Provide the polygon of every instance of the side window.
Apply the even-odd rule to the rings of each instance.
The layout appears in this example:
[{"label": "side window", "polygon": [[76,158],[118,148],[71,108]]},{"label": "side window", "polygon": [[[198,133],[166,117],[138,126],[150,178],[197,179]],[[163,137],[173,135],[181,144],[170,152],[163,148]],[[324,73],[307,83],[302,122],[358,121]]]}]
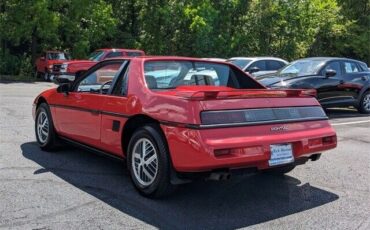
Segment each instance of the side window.
[{"label": "side window", "polygon": [[352,62],[349,62],[345,61],[344,64],[344,68],[346,73],[360,72],[358,66],[357,67],[356,63]]},{"label": "side window", "polygon": [[78,83],[77,88],[77,92],[84,92],[99,93],[102,85],[104,84],[107,86],[103,89],[103,93],[107,91],[108,90],[110,85],[109,82],[111,82],[115,76],[119,71],[120,67],[123,63],[112,63],[105,65],[96,70],[87,76],[81,81]]},{"label": "side window", "polygon": [[106,57],[107,58],[122,57],[123,56],[123,52],[113,52],[109,53]]},{"label": "side window", "polygon": [[323,76],[327,70],[332,69],[330,70],[335,70],[336,72],[336,76],[340,76],[342,73],[340,65],[340,62],[336,61],[335,62],[331,62],[326,65],[324,69]]},{"label": "side window", "polygon": [[277,70],[283,67],[284,66],[286,65],[282,62],[274,60],[269,60],[265,62],[267,62],[266,70],[271,70],[269,71]]},{"label": "side window", "polygon": [[261,61],[257,61],[251,64],[248,68],[249,69],[253,68],[254,67],[260,68],[258,69],[261,71],[265,71],[266,69],[266,61],[262,60]]},{"label": "side window", "polygon": [[136,56],[142,56],[144,55],[140,52],[126,52],[127,56],[133,57]]},{"label": "side window", "polygon": [[362,71],[360,72],[365,72],[369,71],[369,70],[366,64],[364,63],[360,63],[362,62],[358,63],[361,68]]},{"label": "side window", "polygon": [[128,90],[128,81],[129,75],[128,77],[129,69],[128,63],[127,66],[128,67],[123,67],[122,72],[123,72],[123,76],[120,76],[119,79],[118,79],[114,89],[113,90],[112,94],[114,95],[123,96],[127,96]]}]

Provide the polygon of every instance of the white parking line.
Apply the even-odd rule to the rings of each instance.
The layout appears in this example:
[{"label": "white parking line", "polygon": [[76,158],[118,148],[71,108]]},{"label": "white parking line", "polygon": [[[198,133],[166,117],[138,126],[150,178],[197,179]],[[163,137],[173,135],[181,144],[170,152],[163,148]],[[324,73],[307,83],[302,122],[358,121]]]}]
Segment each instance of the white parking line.
[{"label": "white parking line", "polygon": [[370,120],[365,120],[367,121],[358,121],[348,122],[340,123],[336,123],[330,124],[333,126],[347,125],[352,124],[357,124],[366,123],[370,123]]}]

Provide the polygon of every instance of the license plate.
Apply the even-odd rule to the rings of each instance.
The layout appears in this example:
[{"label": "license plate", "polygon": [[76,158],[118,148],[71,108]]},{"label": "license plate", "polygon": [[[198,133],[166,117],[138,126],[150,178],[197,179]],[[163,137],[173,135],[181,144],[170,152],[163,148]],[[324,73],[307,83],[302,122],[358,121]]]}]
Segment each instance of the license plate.
[{"label": "license plate", "polygon": [[294,158],[291,144],[276,144],[274,145],[270,145],[271,155],[271,157],[269,161],[269,166],[273,166],[291,163],[294,162]]}]

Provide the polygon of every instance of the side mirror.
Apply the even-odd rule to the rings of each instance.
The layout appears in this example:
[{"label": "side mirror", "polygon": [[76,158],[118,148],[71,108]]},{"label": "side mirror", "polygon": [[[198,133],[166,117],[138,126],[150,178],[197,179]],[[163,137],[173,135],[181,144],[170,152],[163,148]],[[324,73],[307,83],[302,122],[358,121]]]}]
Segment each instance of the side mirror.
[{"label": "side mirror", "polygon": [[72,82],[68,79],[64,78],[55,78],[55,82],[60,85],[63,84],[69,83]]},{"label": "side mirror", "polygon": [[252,73],[258,72],[261,70],[257,67],[253,67],[253,68],[247,70],[247,72]]},{"label": "side mirror", "polygon": [[40,60],[45,61],[45,57],[44,56],[40,58]]},{"label": "side mirror", "polygon": [[60,93],[65,93],[63,94],[68,95],[70,91],[70,84],[66,83],[64,83],[60,85],[57,87],[57,92]]},{"label": "side mirror", "polygon": [[332,69],[327,69],[325,72],[325,77],[332,77],[336,75],[336,71]]}]

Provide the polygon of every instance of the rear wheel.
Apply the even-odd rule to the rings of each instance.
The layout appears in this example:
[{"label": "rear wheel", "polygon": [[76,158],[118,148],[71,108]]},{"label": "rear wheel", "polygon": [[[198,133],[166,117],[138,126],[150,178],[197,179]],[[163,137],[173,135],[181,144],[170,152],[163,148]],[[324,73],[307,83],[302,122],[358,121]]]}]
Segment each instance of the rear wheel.
[{"label": "rear wheel", "polygon": [[370,91],[368,91],[364,93],[360,102],[359,109],[358,107],[359,112],[363,113],[368,114],[370,113]]},{"label": "rear wheel", "polygon": [[37,141],[39,145],[42,150],[49,151],[54,150],[57,144],[57,137],[54,128],[49,107],[46,103],[42,103],[38,108],[36,113],[35,126],[35,132]]},{"label": "rear wheel", "polygon": [[128,148],[127,164],[131,177],[133,183],[135,187],[142,195],[153,198],[159,198],[170,194],[174,190],[175,186],[170,183],[170,174],[171,166],[168,152],[163,135],[159,132],[159,128],[155,125],[145,125],[144,127],[140,128],[135,132],[130,140]]},{"label": "rear wheel", "polygon": [[264,171],[266,173],[274,175],[283,175],[292,171],[295,167],[295,165],[285,165],[287,166],[283,166],[275,168],[271,168]]}]

